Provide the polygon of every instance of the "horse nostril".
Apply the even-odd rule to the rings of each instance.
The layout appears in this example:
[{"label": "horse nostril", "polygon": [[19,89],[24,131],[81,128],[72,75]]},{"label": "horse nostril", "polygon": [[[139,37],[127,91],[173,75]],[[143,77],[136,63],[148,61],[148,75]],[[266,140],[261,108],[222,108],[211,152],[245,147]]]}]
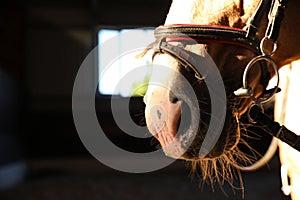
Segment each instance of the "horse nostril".
[{"label": "horse nostril", "polygon": [[172,91],[169,91],[169,101],[174,104],[179,101],[179,100]]}]

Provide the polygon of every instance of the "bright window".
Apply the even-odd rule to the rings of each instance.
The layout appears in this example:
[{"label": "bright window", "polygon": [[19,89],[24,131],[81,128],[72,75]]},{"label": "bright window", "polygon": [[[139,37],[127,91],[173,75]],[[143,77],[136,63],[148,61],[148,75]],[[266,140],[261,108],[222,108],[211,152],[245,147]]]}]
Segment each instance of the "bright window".
[{"label": "bright window", "polygon": [[154,41],[154,29],[123,29],[119,30],[105,29],[101,29],[98,33],[98,46],[99,84],[99,92],[104,95],[119,95],[125,97],[143,95],[146,91],[151,71],[152,62],[152,55],[150,51],[143,58],[136,58],[136,56],[142,52],[146,47],[149,44]]}]

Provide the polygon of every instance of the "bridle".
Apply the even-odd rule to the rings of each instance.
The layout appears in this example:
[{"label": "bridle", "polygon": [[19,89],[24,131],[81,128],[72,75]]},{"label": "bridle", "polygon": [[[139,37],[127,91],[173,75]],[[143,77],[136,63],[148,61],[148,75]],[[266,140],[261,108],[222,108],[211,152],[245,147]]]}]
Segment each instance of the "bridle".
[{"label": "bridle", "polygon": [[[287,5],[288,0],[260,0],[258,7],[252,16],[248,21],[246,29],[239,29],[225,26],[203,25],[184,25],[180,24],[160,26],[155,29],[155,35],[156,41],[148,46],[145,52],[151,49],[154,51],[153,57],[157,54],[168,54],[176,59],[180,64],[193,70],[197,78],[202,77],[198,69],[191,63],[195,63],[195,58],[200,55],[186,49],[179,45],[174,45],[174,42],[186,43],[194,43],[198,44],[205,43],[215,43],[235,45],[249,49],[257,55],[249,62],[244,71],[243,78],[243,87],[234,92],[235,96],[242,98],[251,98],[253,102],[248,111],[248,117],[251,122],[262,125],[266,131],[268,133],[300,151],[300,137],[290,131],[285,127],[274,121],[264,114],[262,107],[262,103],[269,101],[275,93],[280,91],[278,86],[279,78],[277,65],[271,57],[275,52],[277,48],[277,39],[279,35],[281,22],[284,17],[284,11]],[[250,87],[247,80],[247,76],[251,69],[255,64],[259,64],[262,72],[261,79],[261,84],[265,87],[263,94],[259,98],[255,98]],[[257,37],[258,29],[264,14],[268,11],[269,7],[268,24],[265,31],[265,35],[260,41]],[[277,83],[273,89],[266,89],[270,79],[270,73],[266,64],[269,64],[273,69],[277,78]],[[272,43],[272,48],[269,52],[265,46],[266,41]]]},{"label": "bridle", "polygon": [[[196,56],[192,54],[192,52],[178,46],[170,44],[173,42],[181,42],[190,43],[194,42],[199,43],[214,43],[227,44],[240,46],[248,49],[255,53],[258,56],[251,60],[245,69],[243,80],[243,87],[235,92],[236,96],[252,97],[254,101],[266,102],[274,95],[278,88],[278,83],[272,90],[264,90],[264,94],[268,94],[267,97],[260,97],[260,99],[254,99],[251,89],[247,83],[247,76],[253,65],[262,60],[267,62],[260,62],[262,74],[261,80],[261,84],[266,88],[271,77],[268,69],[266,63],[270,63],[273,68],[279,81],[277,66],[271,58],[271,55],[275,53],[277,46],[276,42],[279,34],[280,26],[284,14],[284,10],[287,4],[287,0],[272,0],[272,2],[265,0],[261,0],[256,10],[250,19],[249,19],[245,30],[226,26],[204,25],[185,25],[177,24],[157,27],[155,31],[156,42],[152,44],[151,48],[154,50],[154,55],[158,53],[165,53],[169,54],[178,60],[180,63],[193,69],[197,77],[201,77],[197,69],[193,66],[189,60]],[[264,14],[267,10],[268,7],[270,7],[268,18],[269,18],[269,22],[265,32],[265,35],[260,41],[256,36]],[[267,52],[265,45],[265,41],[271,41],[273,48],[271,52]]]}]

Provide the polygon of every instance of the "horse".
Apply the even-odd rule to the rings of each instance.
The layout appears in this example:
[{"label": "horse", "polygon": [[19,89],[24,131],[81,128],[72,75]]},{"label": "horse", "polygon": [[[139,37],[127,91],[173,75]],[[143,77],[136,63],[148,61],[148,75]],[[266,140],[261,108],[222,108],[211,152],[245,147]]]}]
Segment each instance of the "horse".
[{"label": "horse", "polygon": [[[239,144],[247,145],[247,129],[248,125],[243,123],[242,116],[247,115],[250,108],[266,96],[267,100],[275,93],[279,91],[277,87],[272,90],[266,90],[270,77],[278,76],[277,69],[295,60],[300,59],[300,40],[297,36],[300,32],[300,18],[295,16],[300,7],[299,1],[290,0],[286,6],[286,1],[246,0],[219,1],[213,0],[173,0],[168,14],[166,18],[164,26],[157,28],[158,40],[148,48],[154,48],[153,61],[154,67],[165,66],[171,70],[158,71],[152,73],[149,86],[144,98],[146,106],[145,113],[147,126],[152,135],[157,139],[166,155],[173,158],[185,160],[190,163],[193,171],[200,168],[203,180],[208,180],[212,183],[217,181],[222,183],[224,179],[231,183],[235,176],[235,171],[239,173],[239,163],[250,163],[254,162],[251,157],[246,154],[239,148]],[[213,63],[217,68],[223,82],[225,99],[218,99],[216,104],[225,105],[225,109],[219,112],[225,112],[219,137],[215,142],[207,142],[213,147],[209,148],[204,144],[209,125],[215,116],[212,116],[212,101],[209,97],[211,90],[206,82],[213,73],[209,72],[214,68],[199,65],[197,69],[193,66],[204,57],[212,58],[208,63]],[[206,36],[193,43],[190,38],[182,37],[182,33],[192,38],[196,33],[199,27]],[[231,35],[243,35],[245,31],[252,37],[251,41],[241,41],[239,36],[234,39],[230,39]],[[276,13],[270,17],[269,11],[276,3],[282,13]],[[187,79],[196,97],[191,97],[187,84],[181,79]],[[181,123],[182,116],[188,112],[189,124]],[[164,83],[164,87],[158,84],[151,84],[151,80],[157,81],[156,75]],[[253,39],[259,41],[261,46],[254,45]],[[196,70],[200,69],[208,74],[204,75]],[[169,53],[164,47],[171,46]],[[203,145],[205,154],[199,154],[199,151],[203,151]],[[263,58],[258,58],[258,54],[263,54]],[[198,114],[200,118],[194,118]],[[274,16],[276,21],[272,21]],[[183,124],[184,128],[179,128]],[[187,58],[183,56],[187,54]]]}]

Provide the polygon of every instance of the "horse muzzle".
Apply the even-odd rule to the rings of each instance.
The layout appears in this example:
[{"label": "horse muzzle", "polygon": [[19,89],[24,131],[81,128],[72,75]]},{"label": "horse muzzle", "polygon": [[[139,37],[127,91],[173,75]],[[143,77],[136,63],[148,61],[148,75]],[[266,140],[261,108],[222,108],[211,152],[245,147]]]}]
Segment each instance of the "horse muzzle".
[{"label": "horse muzzle", "polygon": [[[151,80],[146,94],[144,100],[146,107],[145,113],[147,126],[152,135],[159,141],[166,155],[177,159],[194,160],[218,157],[225,151],[230,148],[235,141],[235,131],[228,131],[228,128],[222,128],[218,140],[213,144],[209,144],[212,143],[209,138],[205,140],[212,116],[211,115],[211,104],[209,92],[204,82],[197,80],[193,74],[183,70],[170,71],[165,74],[160,67],[160,72],[157,74],[160,78],[161,82]],[[224,127],[232,127],[230,124],[231,120],[226,120]],[[231,110],[225,116],[232,119]],[[154,72],[151,77],[155,77],[156,73]],[[206,152],[204,156],[201,151]]]}]

